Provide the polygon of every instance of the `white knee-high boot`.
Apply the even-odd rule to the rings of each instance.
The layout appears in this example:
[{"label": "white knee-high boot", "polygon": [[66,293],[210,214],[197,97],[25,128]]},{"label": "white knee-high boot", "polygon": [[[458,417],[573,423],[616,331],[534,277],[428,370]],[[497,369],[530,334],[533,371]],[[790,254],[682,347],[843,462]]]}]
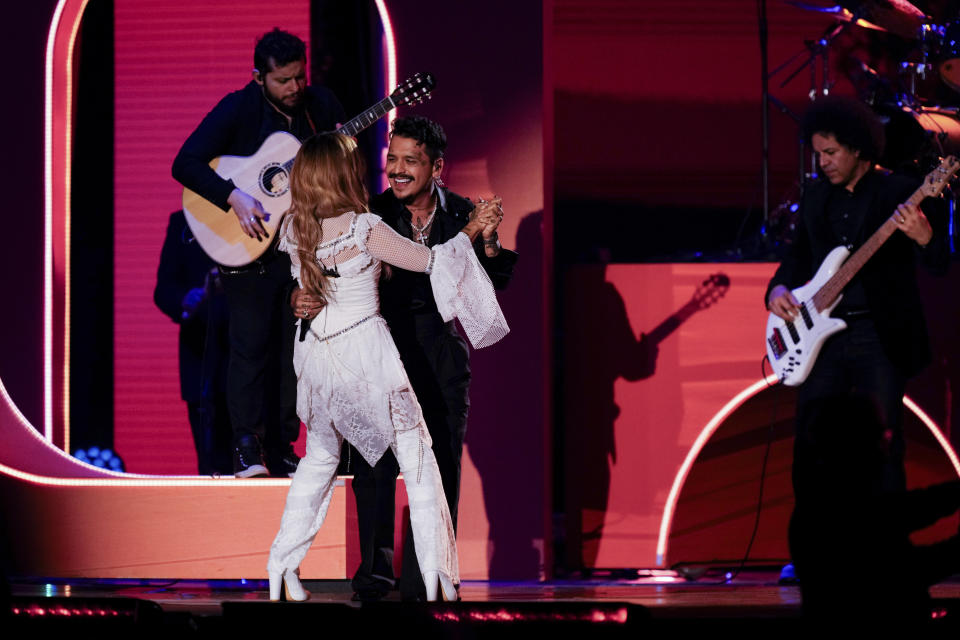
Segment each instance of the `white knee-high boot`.
[{"label": "white knee-high boot", "polygon": [[267,570],[272,574],[291,572],[298,568],[324,520],[332,496],[339,459],[339,451],[332,453],[311,442],[308,434],[306,455],[301,459],[291,484],[287,497],[279,531],[271,547]]},{"label": "white knee-high boot", "polygon": [[[455,537],[439,471],[429,439],[423,440],[420,429],[426,429],[421,424],[420,428],[397,432],[394,452],[403,475],[410,508],[410,518],[418,562],[427,585],[429,572],[437,572],[447,578],[450,585],[459,583],[459,567]],[[433,585],[437,583],[436,576],[431,576]]]}]

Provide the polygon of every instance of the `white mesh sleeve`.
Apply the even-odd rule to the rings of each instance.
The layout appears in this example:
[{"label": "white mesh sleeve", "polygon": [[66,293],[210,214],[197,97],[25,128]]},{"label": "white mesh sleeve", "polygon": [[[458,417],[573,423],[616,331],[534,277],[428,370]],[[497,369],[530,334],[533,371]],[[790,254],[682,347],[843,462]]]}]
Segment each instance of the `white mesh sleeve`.
[{"label": "white mesh sleeve", "polygon": [[492,345],[507,335],[509,328],[497,300],[494,289],[489,277],[479,263],[469,238],[464,234],[458,233],[454,238],[433,248],[435,259],[430,278],[437,308],[445,321],[457,318],[474,348],[481,348]]},{"label": "white mesh sleeve", "polygon": [[372,226],[365,243],[367,251],[376,258],[400,268],[412,271],[429,273],[435,301],[442,318],[447,321],[457,318],[474,348],[482,348],[494,344],[504,337],[509,331],[489,277],[479,263],[469,238],[461,232],[452,239],[431,249],[403,237],[379,219]]},{"label": "white mesh sleeve", "polygon": [[430,248],[403,237],[377,217],[364,242],[368,253],[378,259],[405,270],[417,272],[428,272],[432,261]]}]

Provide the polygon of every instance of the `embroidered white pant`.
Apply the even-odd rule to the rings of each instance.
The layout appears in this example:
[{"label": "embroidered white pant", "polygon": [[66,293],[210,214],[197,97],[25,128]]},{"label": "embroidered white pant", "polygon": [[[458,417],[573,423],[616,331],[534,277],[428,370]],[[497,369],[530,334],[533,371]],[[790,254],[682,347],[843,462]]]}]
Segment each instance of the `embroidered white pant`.
[{"label": "embroidered white pant", "polygon": [[[437,464],[431,447],[421,440],[421,428],[396,433],[396,443],[391,447],[402,471],[410,509],[410,516],[417,556],[421,572],[436,571],[446,574],[455,584],[459,583],[458,560],[453,528]],[[321,438],[313,438],[308,434],[305,458],[301,460],[290,487],[279,531],[271,547],[267,568],[270,573],[298,569],[324,520],[332,496],[339,459],[339,449],[333,454],[319,445]]]}]

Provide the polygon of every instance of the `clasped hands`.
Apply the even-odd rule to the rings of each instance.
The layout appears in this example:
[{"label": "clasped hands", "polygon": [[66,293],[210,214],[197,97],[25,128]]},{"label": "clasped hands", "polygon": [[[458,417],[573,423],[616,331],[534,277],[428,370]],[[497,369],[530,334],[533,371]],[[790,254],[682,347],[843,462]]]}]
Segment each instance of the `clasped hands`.
[{"label": "clasped hands", "polygon": [[[485,241],[496,242],[497,229],[503,217],[502,198],[496,196],[489,200],[480,198],[469,216],[469,221],[463,231],[474,240],[479,233]],[[322,300],[296,287],[292,293],[290,299],[290,305],[297,317],[302,318],[313,318],[321,311],[324,305]]]},{"label": "clasped hands", "polygon": [[472,239],[477,238],[474,229],[478,230],[484,241],[495,240],[498,226],[502,220],[504,213],[502,209],[502,198],[495,196],[488,201],[480,197],[469,215],[469,222],[465,230]]},{"label": "clasped hands", "polygon": [[462,231],[470,237],[471,241],[475,241],[478,235],[482,235],[484,254],[489,258],[497,257],[501,249],[498,239],[497,229],[504,215],[501,205],[502,199],[495,196],[488,201],[481,198],[470,213],[469,221]]}]

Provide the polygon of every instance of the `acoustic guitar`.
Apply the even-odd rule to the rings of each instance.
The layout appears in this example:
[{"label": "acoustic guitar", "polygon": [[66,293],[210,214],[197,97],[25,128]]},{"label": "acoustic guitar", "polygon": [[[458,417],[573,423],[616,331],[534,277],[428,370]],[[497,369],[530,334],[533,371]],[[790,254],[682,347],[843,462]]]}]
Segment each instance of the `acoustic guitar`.
[{"label": "acoustic guitar", "polygon": [[[296,137],[286,132],[274,132],[252,156],[221,156],[210,162],[210,167],[222,178],[232,180],[235,186],[258,200],[267,214],[261,223],[272,239],[283,215],[290,207],[289,174],[301,143]],[[261,256],[272,243],[268,241],[260,241],[245,234],[232,209],[228,213],[190,189],[184,189],[182,201],[186,220],[196,240],[211,259],[224,266],[237,267],[247,265]],[[418,104],[428,97],[435,86],[435,79],[430,73],[417,73],[402,83],[388,96],[338,128],[338,132],[353,136],[370,126],[397,106]]]}]

